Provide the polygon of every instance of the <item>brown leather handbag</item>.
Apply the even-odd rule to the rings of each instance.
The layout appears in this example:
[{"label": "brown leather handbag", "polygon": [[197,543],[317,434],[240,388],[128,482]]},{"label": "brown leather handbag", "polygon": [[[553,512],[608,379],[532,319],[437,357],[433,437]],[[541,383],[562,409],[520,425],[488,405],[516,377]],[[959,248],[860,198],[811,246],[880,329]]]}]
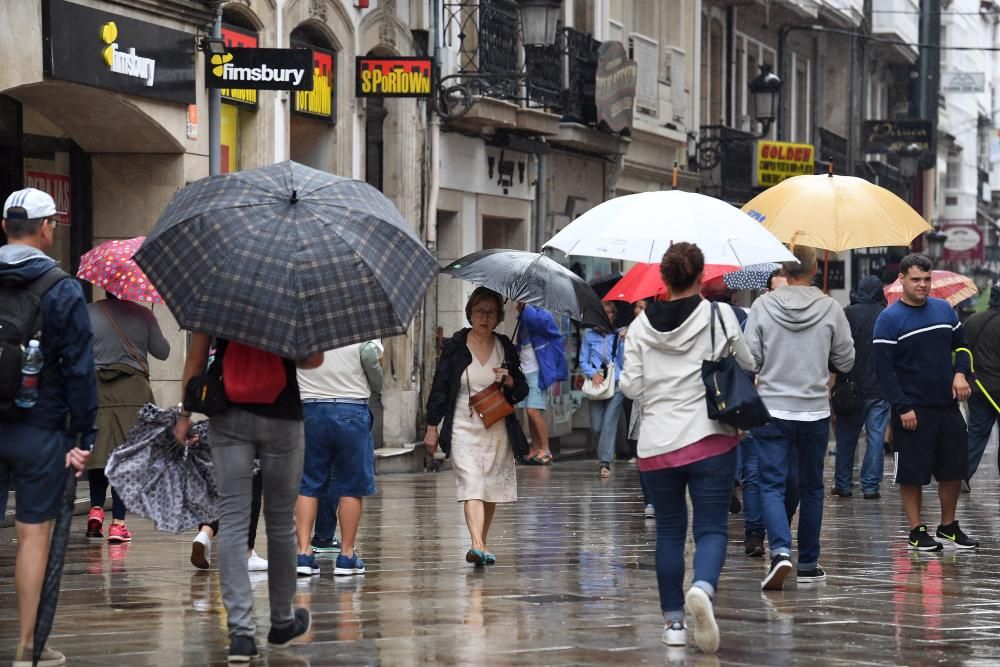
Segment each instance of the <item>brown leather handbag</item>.
[{"label": "brown leather handbag", "polygon": [[[514,407],[508,402],[498,383],[494,383],[474,395],[470,395],[469,403],[470,417],[476,413],[484,423],[485,428],[489,428],[497,422],[514,413]],[[466,367],[466,380],[471,392],[471,384],[469,384],[468,370]]]}]

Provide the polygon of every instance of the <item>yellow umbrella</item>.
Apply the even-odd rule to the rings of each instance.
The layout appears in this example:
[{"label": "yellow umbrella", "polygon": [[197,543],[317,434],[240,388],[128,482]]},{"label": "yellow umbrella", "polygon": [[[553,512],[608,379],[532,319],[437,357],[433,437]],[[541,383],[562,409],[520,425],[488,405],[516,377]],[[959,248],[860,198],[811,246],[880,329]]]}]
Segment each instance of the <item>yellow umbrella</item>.
[{"label": "yellow umbrella", "polygon": [[803,175],[789,178],[759,194],[741,209],[758,220],[781,241],[814,247],[837,253],[854,248],[909,245],[916,236],[932,230],[932,226],[904,201],[888,190],[860,178],[830,174],[823,175]]}]

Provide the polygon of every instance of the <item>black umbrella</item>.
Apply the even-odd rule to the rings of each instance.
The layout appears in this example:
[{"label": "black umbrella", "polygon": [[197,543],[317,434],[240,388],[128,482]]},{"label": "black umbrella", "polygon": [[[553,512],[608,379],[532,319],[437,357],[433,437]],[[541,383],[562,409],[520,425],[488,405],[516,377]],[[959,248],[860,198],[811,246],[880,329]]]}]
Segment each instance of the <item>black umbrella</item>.
[{"label": "black umbrella", "polygon": [[378,337],[404,334],[437,272],[437,264],[391,202],[372,186],[288,161],[259,169],[202,179],[178,191],[134,258],[158,290],[181,328],[234,340],[292,359]]},{"label": "black umbrella", "polygon": [[77,481],[76,470],[70,467],[63,491],[63,501],[56,516],[49,548],[48,558],[37,610],[33,641],[33,665],[38,663],[51,630],[60,592],[60,584],[69,537],[70,526],[75,502]]},{"label": "black umbrella", "polygon": [[509,249],[488,249],[473,253],[455,261],[443,268],[441,272],[491,289],[512,300],[530,304],[560,315],[565,315],[585,325],[603,329],[609,329],[609,322],[600,299],[591,287],[574,273],[543,254]]}]

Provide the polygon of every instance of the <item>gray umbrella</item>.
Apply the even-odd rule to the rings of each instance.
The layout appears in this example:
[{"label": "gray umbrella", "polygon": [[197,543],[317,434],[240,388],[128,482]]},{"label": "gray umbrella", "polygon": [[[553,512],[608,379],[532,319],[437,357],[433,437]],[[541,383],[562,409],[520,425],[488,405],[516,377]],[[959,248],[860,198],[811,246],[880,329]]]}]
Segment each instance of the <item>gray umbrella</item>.
[{"label": "gray umbrella", "polygon": [[77,481],[75,469],[70,468],[63,489],[62,501],[54,522],[42,588],[40,594],[33,637],[33,646],[32,663],[37,666],[51,630],[58,602],[61,578],[64,564],[75,500]]},{"label": "gray umbrella", "polygon": [[369,185],[288,161],[259,169],[202,179],[178,191],[134,258],[158,290],[181,328],[241,342],[292,359],[378,337],[404,334],[439,266],[388,198]]},{"label": "gray umbrella", "polygon": [[514,301],[524,302],[548,310],[553,313],[567,316],[585,325],[609,330],[609,322],[600,299],[592,287],[571,271],[543,254],[504,249],[488,249],[473,253],[455,261],[441,269],[441,273],[487,287]]}]

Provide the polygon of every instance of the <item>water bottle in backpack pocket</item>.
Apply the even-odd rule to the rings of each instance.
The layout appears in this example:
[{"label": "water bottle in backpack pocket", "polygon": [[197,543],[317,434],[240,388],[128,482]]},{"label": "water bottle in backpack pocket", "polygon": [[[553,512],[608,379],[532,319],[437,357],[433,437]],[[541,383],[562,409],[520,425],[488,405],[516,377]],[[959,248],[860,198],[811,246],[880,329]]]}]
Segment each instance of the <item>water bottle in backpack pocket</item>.
[{"label": "water bottle in backpack pocket", "polygon": [[38,399],[40,376],[44,363],[44,357],[38,340],[32,339],[24,352],[21,371],[21,381],[13,402],[19,408],[26,409],[33,408]]}]

